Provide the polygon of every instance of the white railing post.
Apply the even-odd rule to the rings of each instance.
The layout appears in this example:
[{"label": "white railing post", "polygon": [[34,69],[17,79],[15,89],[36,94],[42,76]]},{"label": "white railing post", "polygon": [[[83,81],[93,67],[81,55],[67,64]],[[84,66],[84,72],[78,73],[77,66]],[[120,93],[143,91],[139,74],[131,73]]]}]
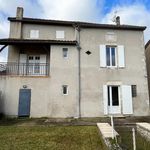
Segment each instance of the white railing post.
[{"label": "white railing post", "polygon": [[112,138],[113,140],[115,136],[114,133],[114,127],[113,116],[111,116],[111,120],[112,132]]},{"label": "white railing post", "polygon": [[136,129],[132,128],[132,132],[133,140],[133,150],[136,150],[136,141],[135,134],[135,130]]}]

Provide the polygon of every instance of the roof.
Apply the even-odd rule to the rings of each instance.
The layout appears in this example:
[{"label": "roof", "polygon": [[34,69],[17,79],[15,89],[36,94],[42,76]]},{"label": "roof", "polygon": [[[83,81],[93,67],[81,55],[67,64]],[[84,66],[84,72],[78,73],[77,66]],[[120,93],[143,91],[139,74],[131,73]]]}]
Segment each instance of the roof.
[{"label": "roof", "polygon": [[27,18],[23,17],[22,19],[18,19],[14,17],[9,17],[8,20],[14,22],[18,21],[23,23],[38,24],[42,24],[59,25],[68,26],[72,26],[76,25],[84,28],[95,28],[110,29],[125,30],[140,30],[142,31],[146,29],[146,26],[142,26],[126,25],[121,25],[105,24],[93,23],[87,22],[71,21],[54,20],[43,19],[31,18]]},{"label": "roof", "polygon": [[77,41],[70,41],[56,40],[48,40],[34,39],[16,39],[8,38],[6,39],[0,39],[0,45],[15,45],[19,44],[17,45],[22,44],[51,44],[55,45],[53,44],[62,45],[76,45],[77,43]]},{"label": "roof", "polygon": [[145,50],[150,44],[150,39],[145,45]]}]

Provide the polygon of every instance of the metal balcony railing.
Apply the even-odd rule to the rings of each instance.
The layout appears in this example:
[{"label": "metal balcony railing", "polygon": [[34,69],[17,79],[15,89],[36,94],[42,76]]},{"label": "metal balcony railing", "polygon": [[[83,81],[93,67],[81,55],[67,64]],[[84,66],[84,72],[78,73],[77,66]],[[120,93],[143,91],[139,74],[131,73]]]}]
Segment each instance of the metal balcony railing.
[{"label": "metal balcony railing", "polygon": [[48,76],[49,74],[49,64],[47,63],[18,63],[12,62],[8,62],[6,63],[0,63],[0,75],[13,75],[28,76]]}]

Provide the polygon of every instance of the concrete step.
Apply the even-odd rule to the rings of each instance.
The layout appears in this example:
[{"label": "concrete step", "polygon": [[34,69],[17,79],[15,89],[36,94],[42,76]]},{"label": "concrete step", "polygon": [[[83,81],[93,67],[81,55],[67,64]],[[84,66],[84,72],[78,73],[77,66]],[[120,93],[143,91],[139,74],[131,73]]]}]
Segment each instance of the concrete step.
[{"label": "concrete step", "polygon": [[148,140],[150,141],[150,123],[142,122],[138,123],[136,123],[137,129],[138,132],[144,137]]},{"label": "concrete step", "polygon": [[140,123],[136,123],[136,125],[146,129],[150,131],[150,123],[142,122]]},{"label": "concrete step", "polygon": [[[111,128],[110,124],[106,123],[97,123],[97,125],[104,139],[105,138],[112,138],[112,126]],[[119,135],[114,129],[114,136],[119,136]]]}]

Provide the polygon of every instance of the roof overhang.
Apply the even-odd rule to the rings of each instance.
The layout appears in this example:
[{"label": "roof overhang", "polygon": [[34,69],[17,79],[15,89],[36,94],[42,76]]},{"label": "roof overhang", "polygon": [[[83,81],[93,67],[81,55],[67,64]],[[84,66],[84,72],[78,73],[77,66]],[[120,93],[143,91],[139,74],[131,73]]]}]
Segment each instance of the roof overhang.
[{"label": "roof overhang", "polygon": [[131,30],[144,31],[146,28],[146,26],[142,26],[128,25],[124,25],[106,24],[95,23],[87,22],[71,21],[55,20],[42,19],[32,18],[25,18],[25,17],[21,19],[18,19],[14,17],[9,17],[8,20],[12,22],[19,22],[33,24],[51,25],[66,26],[80,26],[82,28],[96,28],[107,29],[124,30]]},{"label": "roof overhang", "polygon": [[34,44],[39,45],[37,44],[43,45],[41,44],[50,45],[77,45],[77,41],[73,41],[59,40],[48,40],[34,39],[13,39],[10,38],[6,39],[0,39],[0,45],[15,45],[30,44]]}]

